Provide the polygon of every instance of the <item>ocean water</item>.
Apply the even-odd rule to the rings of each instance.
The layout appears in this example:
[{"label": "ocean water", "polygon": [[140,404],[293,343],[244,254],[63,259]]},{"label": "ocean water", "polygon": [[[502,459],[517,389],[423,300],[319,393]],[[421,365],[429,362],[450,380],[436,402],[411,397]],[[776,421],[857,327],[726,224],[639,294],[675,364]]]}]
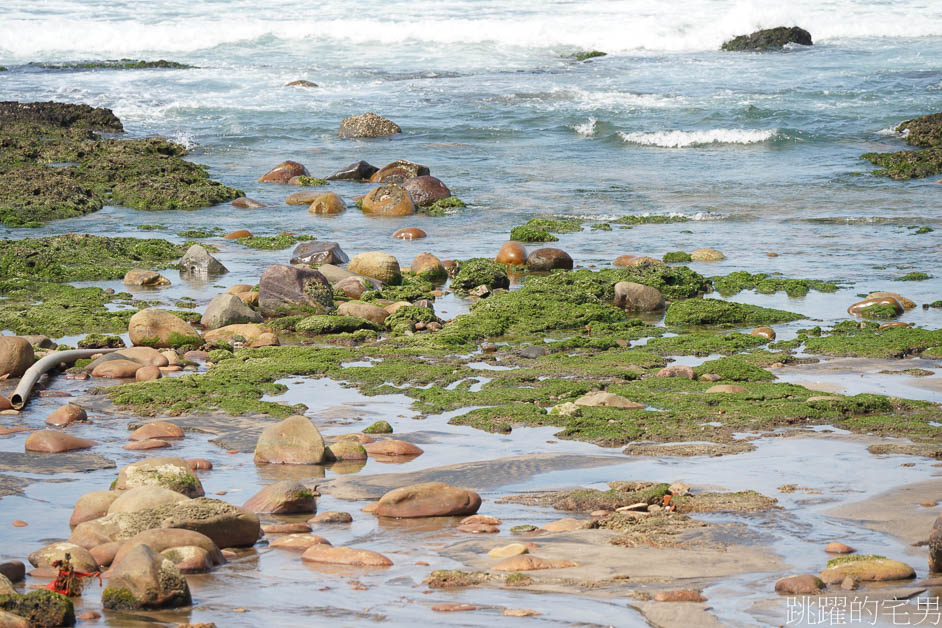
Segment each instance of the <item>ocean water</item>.
[{"label": "ocean water", "polygon": [[[512,226],[536,215],[563,215],[605,220],[628,214],[684,214],[697,222],[563,235],[559,244],[580,264],[604,264],[623,252],[653,255],[708,246],[726,251],[729,260],[699,269],[712,275],[743,269],[851,282],[860,292],[874,287],[932,291],[927,284],[894,286],[902,267],[928,269],[939,254],[937,234],[914,236],[908,226],[939,225],[939,186],[932,179],[900,182],[874,177],[861,152],[905,148],[892,129],[905,119],[942,109],[942,5],[916,1],[765,2],[698,0],[668,6],[659,2],[380,2],[267,2],[165,1],[7,3],[0,25],[0,63],[12,70],[0,75],[0,99],[82,102],[114,109],[131,136],[162,134],[192,147],[192,159],[210,165],[213,176],[272,206],[262,211],[233,210],[229,205],[186,213],[151,213],[115,208],[29,232],[134,230],[136,223],[165,223],[171,236],[181,226],[247,227],[259,235],[291,230],[337,239],[349,251],[389,249],[406,265],[421,248],[444,258],[494,254]],[[314,217],[281,202],[290,190],[254,181],[271,166],[290,157],[321,177],[361,158],[380,166],[400,157],[425,164],[470,206],[446,218],[366,219],[354,210],[339,218]],[[723,53],[717,49],[730,36],[781,24],[799,24],[811,32],[816,45],[767,54]],[[114,71],[48,71],[28,63],[122,58],[172,59],[200,67],[188,70]],[[335,134],[341,119],[370,110],[395,120],[405,132],[392,140],[341,140]],[[431,238],[403,245],[388,236],[406,224],[425,228]],[[591,48],[606,51],[609,56],[579,63],[566,55]],[[348,200],[370,188],[350,183],[331,186]],[[315,81],[317,89],[285,88],[295,78]],[[27,232],[0,230],[3,237],[20,237]]]},{"label": "ocean water", "polygon": [[[921,303],[942,298],[939,280],[899,283],[896,278],[912,269],[937,274],[942,232],[941,186],[932,179],[899,182],[873,176],[861,153],[906,148],[893,129],[904,119],[942,110],[942,3],[927,1],[604,1],[500,2],[485,0],[319,2],[223,0],[0,2],[0,91],[0,100],[73,102],[113,108],[131,137],[160,134],[189,146],[192,160],[209,165],[213,177],[269,205],[263,210],[238,210],[227,204],[190,212],[146,212],[117,207],[28,230],[0,227],[0,239],[77,232],[181,239],[175,233],[192,227],[247,228],[260,236],[292,231],[338,241],[348,253],[389,250],[405,265],[424,250],[446,259],[493,255],[516,224],[538,215],[587,218],[586,229],[552,244],[569,252],[579,266],[603,266],[625,253],[662,257],[665,252],[711,246],[727,253],[726,261],[690,265],[707,276],[741,270],[840,281],[840,293],[796,298],[740,293],[735,299],[804,313],[824,324],[843,318],[857,294],[879,289],[898,291]],[[376,525],[353,505],[326,497],[320,509],[350,510],[357,520],[351,529],[333,533],[334,543],[366,543],[394,553],[398,567],[385,574],[342,574],[368,583],[370,592],[353,592],[332,573],[321,573],[266,548],[211,576],[190,578],[197,602],[192,620],[218,621],[221,626],[415,624],[481,625],[500,613],[438,615],[427,608],[431,601],[468,601],[515,607],[542,604],[544,619],[496,619],[503,625],[645,625],[625,608],[626,599],[590,600],[502,591],[420,594],[421,571],[410,564],[417,556],[442,569],[458,565],[436,551],[455,537],[439,530],[417,534]],[[285,158],[303,162],[314,176],[325,176],[361,158],[379,166],[399,158],[423,163],[469,205],[444,217],[368,218],[352,207],[351,198],[371,189],[366,183],[330,183],[352,208],[337,217],[314,216],[282,200],[296,189],[255,180]],[[754,488],[766,452],[784,450],[780,473],[804,477],[829,455],[828,478],[852,478],[853,489],[876,494],[885,484],[928,478],[928,461],[913,469],[897,467],[902,458],[871,458],[860,443],[816,448],[779,438],[752,458],[726,457],[715,474],[698,460],[643,462],[659,472],[739,489]],[[431,429],[439,440],[417,464],[547,451],[594,452],[587,444],[551,440],[552,430],[520,430],[502,437],[449,426],[442,416],[416,427],[403,400],[358,397],[354,424],[328,427],[338,434],[389,414],[398,432]],[[74,495],[108,486],[113,470],[32,486],[25,497],[4,497],[0,508],[32,523],[11,533],[0,559],[62,535]],[[214,457],[218,467],[204,478],[208,491],[229,490],[234,503],[271,481],[245,456],[224,457],[200,435],[191,435],[175,454]],[[719,52],[723,40],[760,28],[795,24],[810,30],[816,45],[765,54]],[[808,507],[798,517],[821,538],[776,521],[763,526],[781,544],[797,544],[789,559],[802,570],[820,567],[819,545],[835,523]],[[230,273],[219,283],[255,283],[265,265],[287,262],[289,251],[255,251],[211,237]],[[199,66],[188,70],[44,70],[29,64],[124,58],[173,60]],[[335,135],[342,118],[369,111],[388,116],[404,131],[393,139],[343,140]],[[128,462],[123,422],[97,419],[91,434],[120,465]],[[640,214],[685,215],[689,222],[597,231],[590,224]],[[736,596],[707,593],[725,623],[755,624]],[[546,482],[599,484],[613,477],[604,469],[533,481],[517,488],[546,489]],[[180,281],[173,272],[174,285],[159,295],[169,301],[188,294],[202,306],[219,290]],[[554,520],[560,514],[506,506],[493,511],[511,524]],[[310,382],[291,386],[317,400],[349,401],[353,393]],[[881,535],[855,528],[852,532],[883,553],[902,556],[905,548]],[[757,600],[768,596],[772,582],[747,576],[732,582]],[[931,327],[942,327],[942,311],[916,309],[900,318]],[[404,226],[420,226],[430,237],[412,243],[394,240],[391,233]],[[23,418],[38,425],[55,400],[39,400]],[[447,319],[467,306],[452,296],[435,305]],[[568,55],[595,48],[609,56],[579,63]],[[95,625],[144,625],[144,619],[106,617]],[[4,440],[3,449],[21,452],[25,434]],[[283,87],[296,78],[317,82],[316,90]],[[851,499],[836,479],[828,498]],[[85,608],[97,609],[97,587],[85,595]],[[170,613],[151,620],[173,624],[188,617]],[[913,226],[932,226],[933,233],[914,235]],[[164,225],[157,231],[137,230],[143,223]],[[367,472],[389,471],[371,462]]]}]

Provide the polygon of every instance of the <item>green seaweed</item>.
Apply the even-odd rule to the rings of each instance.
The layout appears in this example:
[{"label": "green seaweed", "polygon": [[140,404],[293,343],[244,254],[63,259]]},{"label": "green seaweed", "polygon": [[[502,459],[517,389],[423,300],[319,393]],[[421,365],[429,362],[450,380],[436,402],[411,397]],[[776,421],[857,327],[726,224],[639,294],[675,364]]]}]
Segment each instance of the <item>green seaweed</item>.
[{"label": "green seaweed", "polygon": [[0,595],[0,609],[28,620],[30,626],[36,628],[48,628],[63,626],[71,626],[75,624],[75,618],[73,602],[67,596],[43,589],[32,591],[24,595],[18,594]]},{"label": "green seaweed", "polygon": [[570,57],[578,61],[586,61],[586,60],[600,57],[607,56],[607,53],[601,51],[595,50],[588,51],[582,51],[571,54]]},{"label": "green seaweed", "polygon": [[711,278],[714,288],[724,297],[732,296],[744,290],[754,290],[763,294],[773,294],[779,291],[785,291],[789,297],[803,297],[811,290],[827,293],[837,292],[838,287],[836,283],[818,280],[782,278],[762,273],[751,274],[746,271],[737,271],[725,276],[715,276]]},{"label": "green seaweed", "polygon": [[805,317],[795,313],[752,305],[713,299],[690,299],[673,303],[668,309],[665,316],[665,325],[672,326],[709,325],[715,326],[767,325],[798,320]]},{"label": "green seaweed", "polygon": [[705,374],[717,374],[724,380],[749,382],[774,380],[774,376],[767,370],[750,364],[736,357],[726,357],[718,359],[707,361],[693,369],[698,377]]},{"label": "green seaweed", "polygon": [[416,207],[417,213],[423,214],[434,217],[440,217],[446,215],[447,210],[465,207],[465,203],[455,196],[451,196],[443,199],[440,199],[429,205],[422,207]]},{"label": "green seaweed", "polygon": [[532,228],[525,225],[513,227],[510,232],[510,240],[529,243],[532,242],[554,242],[560,239],[546,231]]},{"label": "green seaweed", "polygon": [[897,278],[896,281],[922,281],[930,279],[932,276],[924,272],[920,272],[914,271]]},{"label": "green seaweed", "polygon": [[289,248],[302,241],[309,241],[317,239],[313,236],[304,234],[281,233],[275,236],[254,236],[236,239],[236,242],[244,246],[255,249],[264,250],[281,250]]},{"label": "green seaweed", "polygon": [[94,287],[76,288],[70,285],[17,279],[0,280],[0,328],[19,334],[40,334],[55,338],[96,330],[100,332],[121,333],[127,331],[130,318],[138,309],[113,310],[107,305],[118,303],[130,303],[131,295],[127,293],[109,294],[100,288]]},{"label": "green seaweed", "polygon": [[697,332],[680,335],[650,339],[645,346],[646,350],[662,355],[668,355],[672,356],[683,355],[705,356],[715,354],[729,355],[760,346],[768,341],[764,338],[736,332],[725,334],[720,334],[705,332]]},{"label": "green seaweed", "polygon": [[372,322],[355,316],[319,315],[313,315],[301,319],[294,324],[294,329],[299,332],[321,335],[326,334],[334,334],[344,332],[353,332],[362,329],[380,330],[379,326]]},{"label": "green seaweed", "polygon": [[544,218],[530,218],[523,226],[533,230],[550,232],[551,233],[570,233],[582,231],[582,220],[574,218],[560,218],[556,219]]},{"label": "green seaweed", "polygon": [[492,289],[510,287],[505,266],[486,258],[473,258],[460,263],[459,271],[451,282],[451,288],[457,292],[468,292],[479,286],[484,285]]},{"label": "green seaweed", "polygon": [[942,174],[942,147],[937,146],[921,150],[880,153],[873,152],[862,154],[861,158],[881,167],[872,173],[877,176],[884,176],[898,180],[905,180]]},{"label": "green seaweed", "polygon": [[689,218],[682,215],[628,215],[620,218],[614,221],[616,224],[632,226],[646,224],[663,224],[687,222]]},{"label": "green seaweed", "polygon": [[192,69],[196,67],[191,65],[162,59],[154,61],[139,60],[124,58],[116,60],[91,61],[59,63],[40,63],[35,65],[43,69],[59,70],[86,69],[111,69],[118,70],[141,69]]},{"label": "green seaweed", "polygon": [[676,251],[674,252],[670,252],[665,254],[662,259],[666,263],[685,263],[693,261],[689,253],[681,251]]},{"label": "green seaweed", "polygon": [[329,182],[325,179],[303,175],[300,175],[292,179],[294,183],[300,186],[306,187],[323,186],[329,185]]}]

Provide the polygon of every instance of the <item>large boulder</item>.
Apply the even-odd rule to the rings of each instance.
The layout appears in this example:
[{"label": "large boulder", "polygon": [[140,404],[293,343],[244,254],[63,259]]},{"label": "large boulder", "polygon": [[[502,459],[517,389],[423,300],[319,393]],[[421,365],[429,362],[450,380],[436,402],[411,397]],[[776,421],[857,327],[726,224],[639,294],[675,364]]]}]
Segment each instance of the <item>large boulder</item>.
[{"label": "large boulder", "polygon": [[631,282],[619,282],[614,285],[615,299],[615,306],[630,311],[659,311],[665,309],[665,301],[660,291],[653,287]]},{"label": "large boulder", "polygon": [[108,514],[108,511],[111,505],[122,493],[115,491],[94,491],[83,495],[75,503],[69,522],[70,527],[74,527],[83,522],[100,518]]},{"label": "large boulder", "polygon": [[786,44],[793,43],[808,46],[813,45],[812,38],[809,32],[796,26],[790,27],[779,26],[775,28],[759,30],[747,35],[741,35],[723,43],[721,49],[727,51],[769,51],[783,48]]},{"label": "large boulder", "polygon": [[447,273],[440,259],[431,253],[426,252],[420,254],[415,257],[411,265],[410,270],[416,275],[423,279],[433,282],[444,282],[447,278]]},{"label": "large boulder", "polygon": [[184,278],[195,279],[202,279],[227,273],[228,269],[214,257],[202,246],[198,244],[193,244],[186,252],[179,262],[180,273]]},{"label": "large boulder", "polygon": [[362,160],[355,162],[327,177],[328,180],[339,180],[366,181],[379,169],[367,162]]},{"label": "large boulder", "polygon": [[344,138],[365,138],[386,137],[401,133],[401,128],[390,120],[372,112],[346,118],[341,123],[338,132],[338,136]]},{"label": "large boulder", "polygon": [[301,484],[292,480],[285,480],[268,486],[250,498],[243,504],[243,508],[255,513],[278,514],[294,514],[299,513],[310,514],[316,511],[316,503],[313,491]]},{"label": "large boulder", "polygon": [[406,216],[415,214],[415,207],[408,193],[401,187],[394,183],[388,183],[371,190],[362,200],[362,209],[365,214],[377,216]]},{"label": "large boulder", "polygon": [[245,304],[238,296],[227,294],[220,294],[213,298],[204,313],[200,321],[203,326],[209,329],[214,329],[234,324],[247,323],[258,323],[263,321],[260,314]]},{"label": "large boulder", "polygon": [[191,605],[191,597],[187,581],[172,561],[162,556],[147,545],[137,544],[112,568],[108,584],[102,593],[102,604],[104,608],[112,610],[127,610],[169,608]]},{"label": "large boulder", "polygon": [[29,554],[28,560],[35,567],[52,566],[54,562],[63,560],[66,554],[70,554],[70,560],[75,570],[90,573],[98,570],[98,565],[88,550],[70,542],[57,542],[46,546]]},{"label": "large boulder", "polygon": [[347,263],[350,259],[337,242],[325,241],[307,241],[299,243],[291,253],[290,264],[304,264],[314,266],[325,264],[335,265]]},{"label": "large boulder", "polygon": [[402,187],[408,192],[414,204],[420,207],[425,207],[434,204],[435,202],[452,196],[450,189],[438,178],[428,175],[414,177],[406,180],[402,183]]},{"label": "large boulder", "polygon": [[204,495],[204,491],[199,479],[195,476],[189,466],[184,459],[176,457],[154,457],[130,464],[121,469],[115,482],[113,488],[119,491],[148,486],[156,486],[180,493],[188,497],[199,497]]},{"label": "large boulder", "polygon": [[210,538],[220,548],[254,545],[261,533],[260,523],[257,515],[221,500],[208,498],[197,498],[141,511],[125,513],[113,513],[99,519],[85,522],[76,526],[69,541],[82,546],[93,546],[108,542],[127,540],[147,530],[162,529],[183,529],[198,532]]},{"label": "large boulder", "polygon": [[119,563],[124,556],[137,545],[142,544],[149,546],[156,552],[161,553],[167,550],[182,547],[198,547],[206,551],[215,565],[224,564],[226,561],[219,548],[210,537],[196,531],[177,528],[149,529],[139,533],[128,539],[121,544],[114,557],[113,564]]},{"label": "large boulder", "polygon": [[396,489],[386,493],[379,501],[373,513],[378,516],[401,518],[471,515],[476,513],[481,504],[481,497],[475,492],[450,486],[440,482],[430,482]]},{"label": "large boulder", "polygon": [[899,561],[887,559],[879,556],[853,554],[829,561],[830,566],[819,574],[820,579],[826,584],[840,584],[846,577],[851,577],[859,582],[892,581],[909,579],[915,577],[915,572],[912,567]]},{"label": "large boulder", "polygon": [[280,316],[292,314],[324,314],[333,311],[333,290],[327,279],[318,271],[286,265],[274,265],[268,267],[263,273],[259,282],[259,307],[265,316]]},{"label": "large boulder", "polygon": [[124,491],[114,491],[120,495],[109,507],[108,514],[123,512],[134,512],[158,507],[167,504],[172,504],[187,500],[190,498],[178,492],[158,486],[142,486],[137,488]]},{"label": "large boulder", "polygon": [[497,263],[513,266],[525,266],[527,259],[527,254],[526,249],[523,244],[515,241],[508,241],[500,248],[495,259]]},{"label": "large boulder", "polygon": [[347,208],[346,204],[338,194],[331,192],[319,195],[309,203],[308,212],[317,215],[338,215],[344,212]]},{"label": "large boulder", "polygon": [[306,416],[296,415],[264,428],[257,442],[254,457],[255,463],[292,464],[321,464],[325,459],[325,448],[324,441],[319,431]]},{"label": "large boulder", "polygon": [[267,182],[286,183],[292,178],[296,176],[309,176],[310,174],[306,167],[298,162],[288,160],[277,165],[258,179],[259,182]]},{"label": "large boulder", "polygon": [[129,336],[132,344],[164,348],[201,343],[199,333],[187,323],[178,317],[168,312],[152,308],[148,308],[135,313],[129,321]]},{"label": "large boulder", "polygon": [[98,442],[78,437],[55,430],[41,430],[31,433],[27,438],[25,444],[25,451],[29,452],[50,453],[60,453],[94,447]]},{"label": "large boulder", "polygon": [[535,272],[551,271],[557,269],[572,270],[573,266],[573,260],[566,252],[559,249],[547,247],[538,249],[531,252],[527,258],[526,263],[528,270]]},{"label": "large boulder", "polygon": [[407,180],[422,176],[427,176],[431,173],[426,166],[405,160],[398,160],[388,164],[380,169],[370,177],[370,182],[387,184],[392,183],[401,185]]},{"label": "large boulder", "polygon": [[19,377],[35,362],[33,346],[24,338],[13,336],[0,336],[0,377]]},{"label": "large boulder", "polygon": [[389,315],[385,309],[381,307],[371,304],[354,301],[342,303],[338,308],[337,314],[341,316],[352,316],[364,319],[380,325],[384,324],[385,320]]},{"label": "large boulder", "polygon": [[395,285],[401,283],[401,270],[397,259],[390,254],[378,251],[359,253],[348,263],[348,271],[376,279],[386,284]]}]

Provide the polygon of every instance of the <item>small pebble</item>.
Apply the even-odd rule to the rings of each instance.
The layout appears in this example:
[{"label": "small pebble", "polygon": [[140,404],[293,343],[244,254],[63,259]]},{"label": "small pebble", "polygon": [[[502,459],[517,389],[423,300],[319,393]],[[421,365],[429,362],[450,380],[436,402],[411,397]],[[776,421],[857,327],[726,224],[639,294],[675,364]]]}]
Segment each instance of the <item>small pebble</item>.
[{"label": "small pebble", "polygon": [[15,527],[24,527],[28,526],[28,523],[24,521],[20,520],[14,520],[11,524]]}]

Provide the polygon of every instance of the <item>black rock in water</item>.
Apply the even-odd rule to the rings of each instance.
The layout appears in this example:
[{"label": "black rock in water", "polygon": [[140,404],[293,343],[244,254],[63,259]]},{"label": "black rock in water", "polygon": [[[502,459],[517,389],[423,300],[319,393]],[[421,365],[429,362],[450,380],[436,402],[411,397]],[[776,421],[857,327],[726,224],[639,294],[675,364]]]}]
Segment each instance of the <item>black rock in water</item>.
[{"label": "black rock in water", "polygon": [[351,164],[345,168],[327,177],[328,180],[345,180],[364,181],[368,180],[372,175],[378,171],[378,168],[362,160]]},{"label": "black rock in water", "polygon": [[764,51],[782,49],[787,43],[795,43],[807,46],[813,45],[812,39],[809,32],[796,26],[791,28],[781,27],[760,30],[748,35],[740,35],[724,43],[720,49],[728,51]]}]

